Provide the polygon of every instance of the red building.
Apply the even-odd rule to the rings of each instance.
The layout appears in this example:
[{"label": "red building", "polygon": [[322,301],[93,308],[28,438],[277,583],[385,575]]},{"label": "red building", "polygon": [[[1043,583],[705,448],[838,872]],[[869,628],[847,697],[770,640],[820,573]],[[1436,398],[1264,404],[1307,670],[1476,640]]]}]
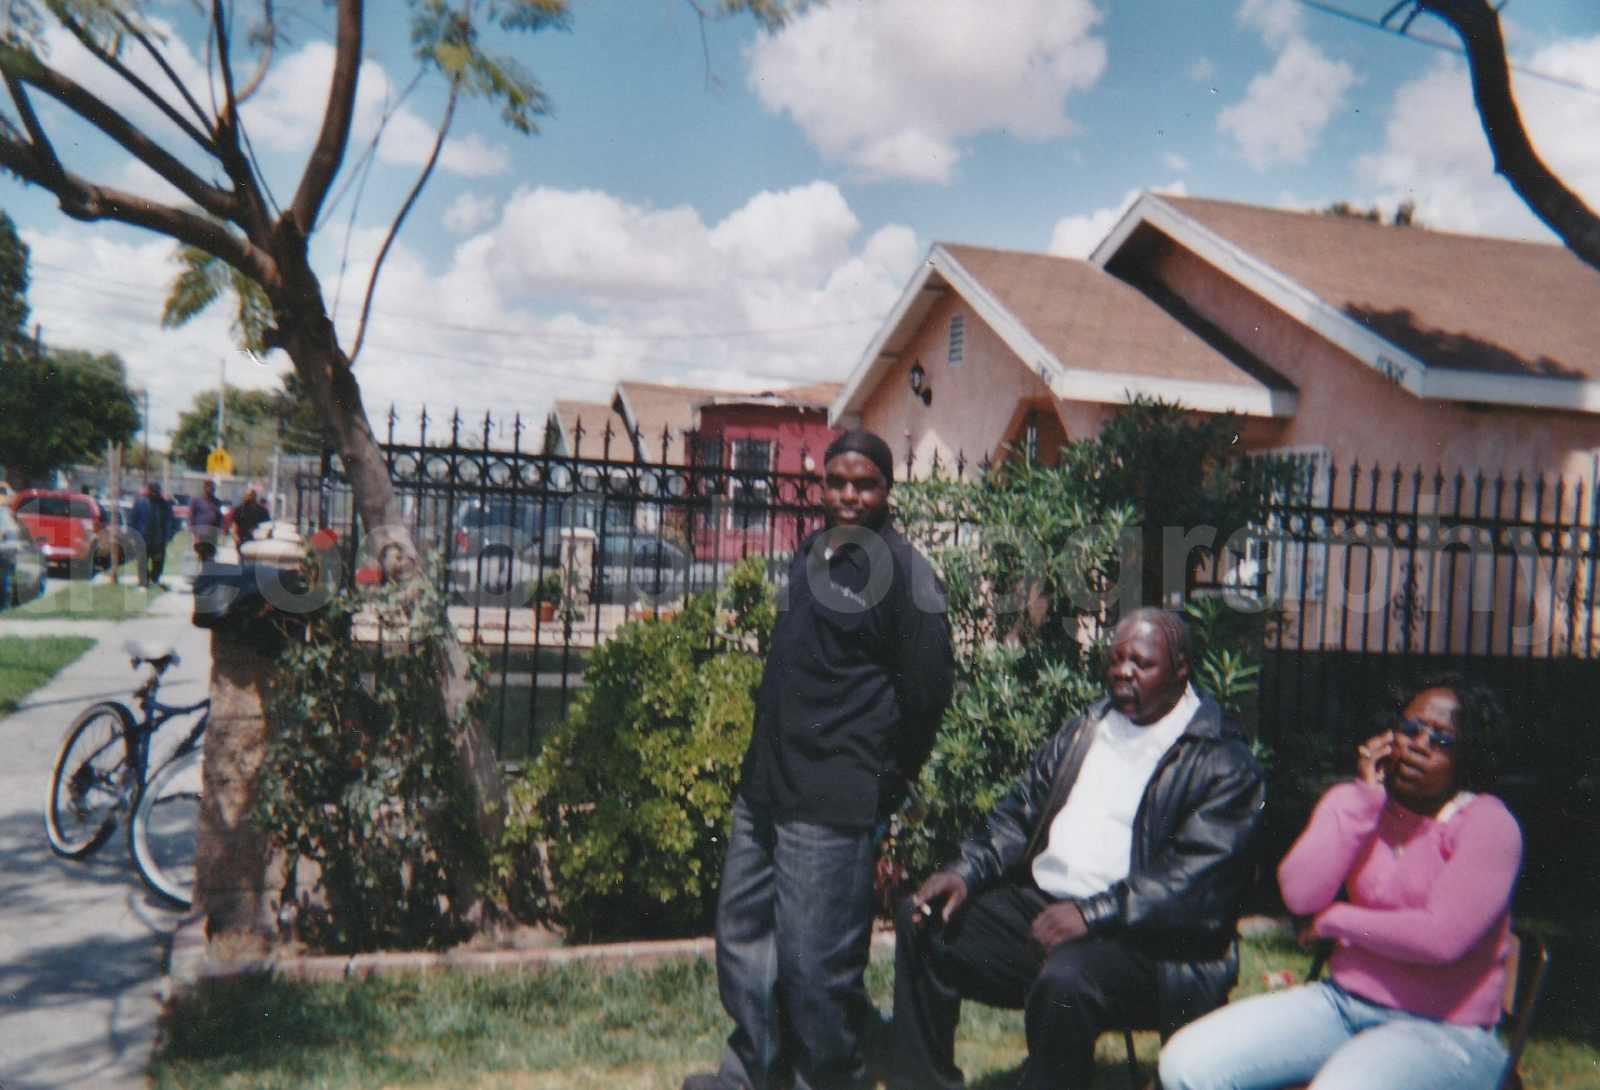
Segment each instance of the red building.
[{"label": "red building", "polygon": [[695,403],[695,428],[686,438],[685,458],[707,473],[702,493],[712,498],[712,506],[700,514],[695,529],[695,555],[707,559],[730,560],[749,555],[790,552],[818,522],[815,489],[806,490],[788,476],[818,473],[823,452],[836,433],[827,423],[828,407],[842,389],[840,383],[821,383],[753,394],[724,393],[705,397]]}]

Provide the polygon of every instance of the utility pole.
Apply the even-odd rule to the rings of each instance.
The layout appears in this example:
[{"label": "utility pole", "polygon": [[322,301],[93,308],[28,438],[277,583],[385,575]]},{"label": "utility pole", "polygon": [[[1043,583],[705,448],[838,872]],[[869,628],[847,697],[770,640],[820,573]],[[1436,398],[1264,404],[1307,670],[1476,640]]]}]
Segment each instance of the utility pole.
[{"label": "utility pole", "polygon": [[216,439],[215,448],[224,448],[226,382],[226,356],[220,359],[221,375],[217,411]]},{"label": "utility pole", "polygon": [[149,430],[150,425],[149,414],[149,392],[147,387],[142,391],[143,399],[143,414],[142,418],[143,444],[143,485],[148,489],[150,473]]}]

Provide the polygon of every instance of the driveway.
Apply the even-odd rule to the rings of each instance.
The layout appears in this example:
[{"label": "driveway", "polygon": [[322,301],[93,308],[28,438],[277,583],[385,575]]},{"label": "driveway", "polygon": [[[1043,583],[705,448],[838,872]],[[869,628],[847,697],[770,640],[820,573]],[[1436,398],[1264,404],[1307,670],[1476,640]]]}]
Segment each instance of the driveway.
[{"label": "driveway", "polygon": [[143,1087],[160,1009],[158,993],[166,950],[178,916],[147,893],[133,868],[121,830],[87,861],[76,862],[53,857],[45,840],[42,811],[53,759],[67,726],[84,706],[98,699],[128,700],[137,678],[122,645],[129,640],[171,644],[182,660],[166,674],[162,692],[169,703],[191,703],[204,697],[209,675],[209,635],[188,623],[193,598],[182,590],[159,597],[144,617],[124,622],[0,621],[0,635],[83,633],[98,639],[98,644],[0,723],[0,956],[0,1086],[7,1090],[52,1087]]}]

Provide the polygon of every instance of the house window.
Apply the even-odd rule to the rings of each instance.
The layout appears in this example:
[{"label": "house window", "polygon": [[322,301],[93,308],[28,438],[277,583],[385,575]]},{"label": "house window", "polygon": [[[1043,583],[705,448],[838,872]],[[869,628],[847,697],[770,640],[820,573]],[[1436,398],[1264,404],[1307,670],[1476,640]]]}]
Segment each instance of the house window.
[{"label": "house window", "polygon": [[954,367],[960,366],[964,362],[965,317],[964,313],[957,313],[950,316],[948,327],[948,340],[947,361],[949,366]]},{"label": "house window", "polygon": [[724,462],[724,445],[721,435],[699,436],[694,443],[695,469],[713,471],[695,474],[695,491],[702,504],[698,517],[699,526],[706,531],[714,530],[717,520],[717,512],[720,508],[720,490],[721,474],[714,471],[720,470]]},{"label": "house window", "polygon": [[769,440],[747,439],[737,439],[729,441],[730,468],[747,474],[733,476],[730,480],[730,500],[729,525],[731,529],[745,531],[760,531],[766,529],[770,503],[770,480],[765,476],[772,468],[773,443]]}]

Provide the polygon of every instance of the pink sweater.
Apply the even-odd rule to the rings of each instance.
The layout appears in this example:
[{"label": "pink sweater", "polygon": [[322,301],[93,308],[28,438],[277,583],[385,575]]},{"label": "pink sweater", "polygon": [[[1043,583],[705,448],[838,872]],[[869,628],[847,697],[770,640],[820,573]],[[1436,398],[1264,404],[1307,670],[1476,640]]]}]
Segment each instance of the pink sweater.
[{"label": "pink sweater", "polygon": [[[1278,868],[1285,905],[1296,915],[1315,915],[1315,934],[1338,942],[1329,964],[1333,978],[1344,989],[1374,1002],[1457,1024],[1494,1025],[1499,1018],[1510,923],[1509,900],[1520,866],[1522,842],[1519,824],[1494,796],[1476,795],[1443,822],[1420,816],[1390,801],[1382,788],[1359,781],[1335,785],[1320,800],[1307,827]],[[1342,886],[1347,890],[1348,902],[1334,902]]]}]

